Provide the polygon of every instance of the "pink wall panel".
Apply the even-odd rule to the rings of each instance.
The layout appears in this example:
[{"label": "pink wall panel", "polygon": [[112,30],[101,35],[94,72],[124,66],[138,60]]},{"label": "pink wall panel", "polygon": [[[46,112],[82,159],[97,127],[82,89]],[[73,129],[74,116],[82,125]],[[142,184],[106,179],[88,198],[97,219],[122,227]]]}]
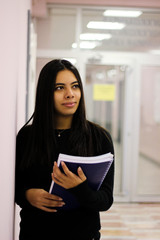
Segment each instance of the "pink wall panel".
[{"label": "pink wall panel", "polygon": [[47,13],[47,3],[62,4],[82,5],[93,6],[102,6],[125,7],[129,7],[148,8],[160,8],[160,0],[133,0],[135,1],[127,0],[32,0],[32,16],[39,17],[39,18],[44,17],[46,17]]},{"label": "pink wall panel", "polygon": [[152,8],[153,7],[160,7],[160,0],[133,0],[135,1],[127,0],[46,0],[47,3],[54,3],[61,4],[59,3],[68,4],[72,4],[89,5],[97,5],[102,6],[100,5],[107,6],[117,6],[134,7],[148,7]]}]

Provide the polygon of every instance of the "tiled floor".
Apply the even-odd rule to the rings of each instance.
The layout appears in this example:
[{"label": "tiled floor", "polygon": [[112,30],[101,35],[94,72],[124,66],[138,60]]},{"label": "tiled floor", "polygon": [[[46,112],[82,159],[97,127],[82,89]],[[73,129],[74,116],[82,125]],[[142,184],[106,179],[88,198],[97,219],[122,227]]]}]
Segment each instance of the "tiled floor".
[{"label": "tiled floor", "polygon": [[101,240],[156,240],[160,240],[160,203],[154,203],[150,204],[142,203],[138,204],[132,203],[134,204],[124,203],[114,203],[110,210],[101,213],[101,222],[102,226],[101,235]]}]

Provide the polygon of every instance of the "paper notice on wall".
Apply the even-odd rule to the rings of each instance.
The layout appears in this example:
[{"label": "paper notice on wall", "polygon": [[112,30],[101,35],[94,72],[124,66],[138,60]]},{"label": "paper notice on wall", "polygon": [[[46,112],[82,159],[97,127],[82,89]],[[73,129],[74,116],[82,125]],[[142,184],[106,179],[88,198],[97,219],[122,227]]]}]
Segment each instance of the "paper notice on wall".
[{"label": "paper notice on wall", "polygon": [[115,97],[115,85],[113,84],[94,84],[93,89],[93,100],[98,101],[114,101]]}]

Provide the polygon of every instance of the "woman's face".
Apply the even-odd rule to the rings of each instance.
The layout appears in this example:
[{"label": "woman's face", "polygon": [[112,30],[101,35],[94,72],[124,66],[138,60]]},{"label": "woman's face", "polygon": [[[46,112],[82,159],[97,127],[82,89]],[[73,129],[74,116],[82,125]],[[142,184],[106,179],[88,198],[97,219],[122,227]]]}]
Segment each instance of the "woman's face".
[{"label": "woman's face", "polygon": [[74,74],[71,71],[67,70],[62,70],[57,74],[54,93],[54,105],[56,113],[58,117],[73,117],[73,116],[77,109],[78,108],[81,96],[81,92],[78,81]]}]

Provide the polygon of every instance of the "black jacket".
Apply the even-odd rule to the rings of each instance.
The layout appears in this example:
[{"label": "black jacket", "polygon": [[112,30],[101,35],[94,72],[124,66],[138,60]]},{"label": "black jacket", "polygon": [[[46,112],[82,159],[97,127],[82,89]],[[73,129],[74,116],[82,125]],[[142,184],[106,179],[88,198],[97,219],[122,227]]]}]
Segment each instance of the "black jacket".
[{"label": "black jacket", "polygon": [[[100,221],[99,212],[108,210],[111,206],[113,202],[113,192],[114,170],[114,161],[111,166],[111,167],[100,188],[98,191],[93,191],[88,185],[86,181],[74,188],[67,190],[74,194],[80,203],[80,207],[77,209],[68,211],[60,210],[55,213],[49,213],[41,210],[30,205],[25,196],[25,190],[32,188],[41,188],[47,191],[49,191],[51,180],[52,167],[46,164],[46,166],[39,164],[38,159],[37,160],[37,164],[23,170],[19,167],[30,135],[31,127],[27,126],[20,131],[17,136],[16,155],[16,176],[15,199],[16,203],[22,208],[20,214],[21,218],[20,227],[20,240],[43,240],[51,240],[49,239],[58,240],[89,240],[93,238],[101,228]],[[55,161],[59,153],[70,154],[70,147],[67,140],[71,132],[70,128],[62,133],[61,137],[57,137],[59,151],[53,156],[53,162]],[[108,138],[104,133],[103,139],[101,143],[102,147],[102,151],[95,154],[98,155],[110,152],[114,154],[113,146],[110,135],[106,131]]]}]

